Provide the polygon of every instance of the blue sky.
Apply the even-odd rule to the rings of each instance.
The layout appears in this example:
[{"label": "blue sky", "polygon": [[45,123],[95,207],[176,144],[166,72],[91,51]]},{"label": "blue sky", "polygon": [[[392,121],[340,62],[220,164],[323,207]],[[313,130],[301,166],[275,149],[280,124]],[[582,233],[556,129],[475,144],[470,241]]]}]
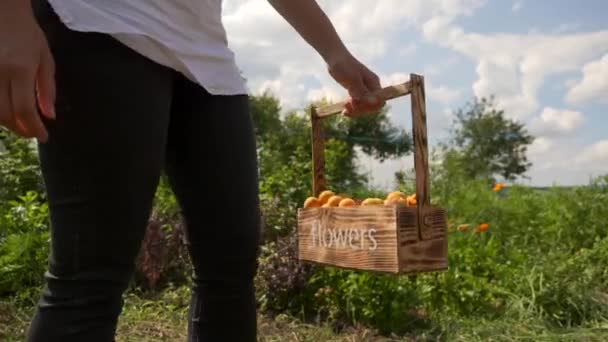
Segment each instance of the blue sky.
[{"label": "blue sky", "polygon": [[[427,91],[428,122],[431,144],[445,137],[452,120],[452,112],[473,98],[494,95],[500,107],[512,118],[524,122],[536,139],[528,154],[533,164],[525,183],[536,185],[567,185],[588,183],[589,177],[608,173],[608,23],[606,19],[608,1],[522,0],[319,0],[352,53],[382,77],[383,85],[406,81],[410,72],[425,75]],[[322,60],[264,0],[225,0],[224,17],[230,45],[253,93],[269,90],[279,97],[285,110],[301,108],[309,101],[325,97],[337,101],[343,99],[346,93],[327,74]],[[391,161],[382,164],[362,155],[361,166],[372,173],[376,184],[389,186],[395,170],[412,166],[411,159]],[[411,124],[408,98],[391,101],[391,118],[395,124],[409,129]]]}]

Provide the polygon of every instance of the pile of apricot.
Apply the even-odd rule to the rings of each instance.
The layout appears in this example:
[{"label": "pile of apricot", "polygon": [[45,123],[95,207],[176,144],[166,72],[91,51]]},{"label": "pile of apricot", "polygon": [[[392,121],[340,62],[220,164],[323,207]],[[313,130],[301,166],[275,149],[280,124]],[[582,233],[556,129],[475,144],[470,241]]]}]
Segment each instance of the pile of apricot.
[{"label": "pile of apricot", "polygon": [[401,205],[411,207],[416,207],[416,195],[414,194],[408,196],[399,191],[395,191],[388,194],[385,199],[379,198],[368,198],[364,200],[356,200],[346,195],[340,194],[336,194],[329,190],[327,190],[320,193],[318,197],[308,197],[304,203],[304,208],[325,207],[345,207],[368,206],[394,206]]}]

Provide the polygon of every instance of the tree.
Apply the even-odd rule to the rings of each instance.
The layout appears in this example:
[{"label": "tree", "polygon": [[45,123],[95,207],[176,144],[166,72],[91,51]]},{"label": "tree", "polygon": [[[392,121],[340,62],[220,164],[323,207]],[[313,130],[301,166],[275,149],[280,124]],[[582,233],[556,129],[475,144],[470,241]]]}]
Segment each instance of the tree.
[{"label": "tree", "polygon": [[481,101],[477,99],[457,111],[454,126],[451,132],[451,138],[447,146],[444,145],[444,163],[447,167],[460,169],[466,177],[471,179],[484,178],[494,181],[495,176],[499,176],[506,180],[513,180],[522,175],[530,168],[531,164],[528,160],[526,154],[528,146],[532,143],[534,138],[528,133],[523,124],[511,119],[506,118],[503,110],[496,108],[492,98],[488,99],[482,97]]},{"label": "tree", "polygon": [[[251,96],[250,105],[255,128],[258,150],[261,198],[264,206],[271,207],[265,215],[266,228],[284,229],[293,226],[295,209],[301,206],[305,198],[311,195],[312,185],[311,124],[309,114],[295,111],[282,114],[278,99],[267,93],[260,96]],[[387,110],[383,109],[377,113],[368,116],[349,119],[338,117],[326,118],[323,122],[325,139],[325,171],[328,187],[337,192],[354,194],[367,185],[367,177],[361,173],[357,164],[357,147],[367,154],[382,160],[392,157],[407,155],[411,150],[411,140],[408,134],[392,125],[387,115]],[[315,105],[324,104],[320,102]]]},{"label": "tree", "polygon": [[[396,128],[390,122],[385,108],[378,112],[368,116],[349,119],[338,117],[327,118],[323,121],[326,144],[326,176],[333,189],[344,191],[365,185],[366,177],[358,171],[356,147],[360,148],[362,152],[382,160],[411,153],[411,139],[405,130]],[[267,176],[271,176],[280,170],[283,176],[294,171],[300,180],[295,184],[299,184],[298,188],[309,194],[310,188],[311,134],[309,113],[289,112],[281,119],[281,109],[276,98],[267,93],[260,96],[251,96],[252,115],[255,123],[262,181],[265,181]],[[300,200],[301,194],[296,197]]]}]

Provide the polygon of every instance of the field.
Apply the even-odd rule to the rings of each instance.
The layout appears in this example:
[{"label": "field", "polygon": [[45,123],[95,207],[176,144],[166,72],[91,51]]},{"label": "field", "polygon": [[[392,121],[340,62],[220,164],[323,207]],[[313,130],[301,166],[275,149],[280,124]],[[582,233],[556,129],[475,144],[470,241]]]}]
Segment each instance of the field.
[{"label": "field", "polygon": [[[265,97],[253,99],[254,118],[259,122],[260,191],[264,228],[264,239],[256,285],[259,308],[259,341],[608,341],[608,176],[595,177],[588,184],[574,187],[531,188],[512,182],[500,187],[490,176],[496,171],[488,166],[495,157],[467,157],[466,149],[454,150],[455,159],[433,160],[431,170],[431,199],[433,205],[446,209],[448,218],[449,268],[446,272],[401,276],[357,272],[300,263],[296,258],[295,222],[297,208],[302,206],[311,189],[310,127],[307,117],[294,115],[279,119],[277,101]],[[49,236],[48,211],[36,156],[29,143],[0,131],[0,141],[5,146],[0,151],[0,341],[21,341],[40,288],[47,261]],[[184,341],[190,268],[182,241],[183,227],[175,199],[164,177],[158,191],[133,282],[125,296],[126,302],[118,329],[117,341]],[[326,173],[331,190],[358,198],[384,197],[387,193],[367,185],[365,176],[357,172],[354,148],[359,142],[348,143],[349,136],[368,131],[393,137],[395,133],[382,114],[366,121],[333,123],[332,134],[346,139],[330,139],[327,144]],[[404,134],[402,145],[369,142],[368,150],[381,156],[402,156],[411,146]],[[404,174],[396,175],[394,188],[412,194],[413,182]]]},{"label": "field", "polygon": [[[494,191],[476,183],[454,186],[446,203],[450,211],[450,267],[449,272],[416,276],[388,276],[317,267],[304,267],[295,260],[292,235],[288,235],[265,247],[258,283],[260,310],[260,341],[408,341],[412,340],[493,341],[601,341],[608,338],[608,245],[606,225],[608,190],[603,180],[585,187],[539,191],[522,187]],[[176,341],[184,338],[188,291],[187,286],[165,285],[156,290],[143,290],[134,286],[128,294],[118,333],[118,341]],[[0,307],[0,336],[3,341],[20,341],[32,309],[33,294],[21,291],[19,295],[4,298]],[[489,228],[482,233],[474,230],[479,223],[488,223]]]},{"label": "field", "polygon": [[[483,319],[464,320],[456,319],[447,326],[443,334],[434,337],[414,334],[407,336],[382,336],[369,327],[359,326],[345,328],[339,333],[326,324],[305,323],[289,315],[281,314],[273,317],[265,315],[259,315],[259,341],[264,342],[280,342],[284,341],[305,342],[327,341],[332,342],[355,342],[372,341],[376,342],[438,340],[463,341],[605,341],[608,337],[608,325],[599,324],[595,327],[584,327],[548,330],[543,324],[513,321],[487,321]],[[140,297],[133,293],[126,296],[126,304],[118,327],[117,342],[168,341],[185,341],[186,316],[187,308],[184,304],[187,297],[184,289],[165,290],[161,295]],[[8,342],[23,341],[23,335],[28,323],[31,312],[31,306],[16,306],[12,302],[2,301],[0,305],[0,340]]]}]

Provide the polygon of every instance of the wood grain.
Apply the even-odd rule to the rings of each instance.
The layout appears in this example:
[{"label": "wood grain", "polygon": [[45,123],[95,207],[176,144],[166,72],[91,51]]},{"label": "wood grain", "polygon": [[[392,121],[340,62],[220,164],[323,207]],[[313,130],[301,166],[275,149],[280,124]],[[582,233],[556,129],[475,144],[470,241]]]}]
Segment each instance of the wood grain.
[{"label": "wood grain", "polygon": [[[426,122],[425,93],[424,86],[424,80],[422,76],[414,74],[410,74],[410,82],[412,83],[411,102],[411,108],[413,128],[414,154],[414,162],[416,186],[417,213],[419,218],[423,218],[423,212],[424,208],[430,205],[428,165],[428,148]],[[418,235],[419,240],[423,240],[423,231],[428,228],[424,224],[423,220],[418,219],[417,223]]]},{"label": "wood grain", "polygon": [[[367,207],[335,208],[310,208],[300,209],[298,213],[298,225],[299,259],[345,268],[383,272],[397,273],[399,269],[397,253],[398,249],[396,215],[395,207]],[[317,242],[319,234],[312,232],[316,227],[323,227],[329,236],[330,232],[349,232],[355,230],[362,231],[375,229],[374,236],[377,248],[370,250],[373,245],[368,238],[361,242],[361,233],[352,239],[352,245],[359,248],[352,248],[349,241],[345,244],[338,243],[325,246]]]},{"label": "wood grain", "polygon": [[[404,96],[409,94],[411,90],[411,85],[410,81],[404,83],[385,87],[372,94],[381,100],[387,101],[399,97]],[[338,103],[321,107],[319,108],[317,113],[319,117],[325,117],[337,114],[340,114],[343,110],[347,102],[343,101]]]},{"label": "wood grain", "polygon": [[447,259],[447,241],[446,228],[447,224],[444,210],[431,207],[424,207],[422,219],[427,221],[429,227],[422,230],[424,235],[422,240],[418,238],[418,222],[422,220],[418,214],[418,208],[400,207],[397,214],[398,222],[399,249],[398,253],[399,257],[399,261],[400,273],[418,273],[444,270],[448,268]]},{"label": "wood grain", "polygon": [[322,126],[322,120],[317,114],[317,109],[313,106],[311,108],[311,123],[312,127],[311,132],[312,156],[312,169],[313,177],[312,181],[313,185],[313,196],[317,196],[326,189],[326,179],[324,174],[325,162],[324,153],[325,143]]},{"label": "wood grain", "polygon": [[[429,177],[425,94],[423,77],[412,73],[410,81],[403,84],[384,88],[381,95],[385,100],[396,97],[411,94],[414,148],[414,164],[416,176],[416,185],[417,207],[413,208],[404,206],[394,207],[385,206],[338,208],[307,208],[298,210],[298,259],[347,269],[408,274],[444,270],[448,268],[447,245],[447,222],[445,210],[430,206]],[[327,188],[324,173],[324,141],[322,127],[322,118],[342,112],[344,102],[318,109],[311,107],[313,174],[313,192],[315,196]],[[373,231],[373,243],[370,235]]]},{"label": "wood grain", "polygon": [[425,98],[424,81],[423,77],[412,73],[409,80],[413,83],[411,97],[411,107],[413,127],[414,151],[414,163],[416,179],[416,197],[418,205],[427,206],[430,204],[429,188],[428,153]]},{"label": "wood grain", "polygon": [[[419,273],[447,269],[447,238],[445,232],[445,210],[427,207],[432,229],[426,240],[419,240],[418,235],[418,208],[402,207],[374,206],[370,207],[336,208],[307,208],[298,210],[298,259],[348,269],[394,273]],[[336,245],[330,235],[355,230],[368,230],[375,229],[374,236],[378,248],[371,250],[368,241],[362,242],[358,239],[352,239],[353,245],[360,248],[351,248],[349,241],[342,240]],[[325,244],[320,242],[319,234],[326,234]],[[320,226],[324,233],[319,233]]]}]

